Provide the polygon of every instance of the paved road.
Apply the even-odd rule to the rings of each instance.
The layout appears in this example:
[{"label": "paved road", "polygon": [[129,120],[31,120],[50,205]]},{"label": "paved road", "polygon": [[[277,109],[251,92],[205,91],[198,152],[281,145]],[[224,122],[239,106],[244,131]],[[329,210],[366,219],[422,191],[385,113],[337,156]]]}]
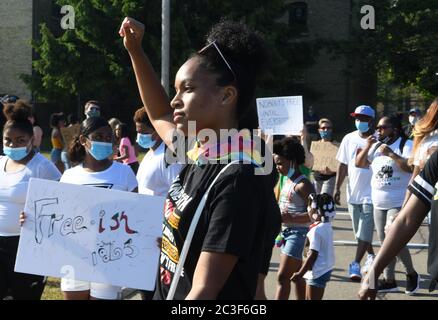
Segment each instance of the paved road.
[{"label": "paved road", "polygon": [[[350,281],[348,277],[348,265],[354,258],[356,246],[348,245],[335,245],[335,267],[332,274],[331,280],[328,284],[325,292],[324,299],[333,300],[357,300],[357,293],[361,284]],[[415,296],[409,296],[404,294],[405,284],[405,276],[401,264],[397,262],[396,269],[396,278],[401,292],[395,293],[379,294],[377,299],[384,300],[413,300],[438,299],[438,289],[431,293],[428,292],[430,278],[427,273],[427,249],[410,249],[414,265],[417,271],[422,277],[421,288]],[[345,206],[340,206],[337,210],[338,214],[333,223],[335,241],[354,241],[351,220]],[[274,248],[270,267],[270,271],[265,282],[265,288],[268,299],[274,299],[276,288],[276,276],[278,271],[280,250],[278,248]],[[427,244],[428,238],[428,226],[423,224],[410,242],[416,244]],[[139,295],[134,293],[129,295],[129,299],[140,299]],[[341,203],[345,204],[344,193],[341,199]],[[374,241],[378,240],[376,232],[374,232]],[[292,291],[290,299],[294,299],[294,294]],[[380,248],[375,248],[376,253]],[[341,189],[345,191],[345,186]]]},{"label": "paved road", "polygon": [[[350,281],[348,277],[348,265],[353,260],[355,253],[356,246],[335,245],[335,267],[333,271],[331,280],[328,284],[325,292],[324,299],[337,300],[357,300],[357,292],[361,284]],[[417,271],[421,276],[422,280],[420,285],[420,289],[417,295],[411,296],[404,294],[405,284],[405,275],[401,264],[397,262],[396,269],[396,279],[399,286],[400,292],[396,293],[378,294],[378,299],[383,300],[399,300],[438,299],[438,290],[431,293],[428,292],[429,284],[429,277],[427,273],[427,249],[410,249],[414,265]],[[345,207],[339,207],[338,214],[333,224],[335,241],[353,241],[354,239],[350,218]],[[274,299],[276,287],[276,274],[278,270],[280,250],[275,247],[271,261],[270,271],[266,279],[265,288],[268,299]],[[427,225],[423,225],[409,243],[427,244],[428,238],[428,229]],[[378,240],[376,232],[374,234],[374,241]],[[294,293],[291,293],[290,299],[294,299]],[[380,248],[375,248],[376,252]]]}]

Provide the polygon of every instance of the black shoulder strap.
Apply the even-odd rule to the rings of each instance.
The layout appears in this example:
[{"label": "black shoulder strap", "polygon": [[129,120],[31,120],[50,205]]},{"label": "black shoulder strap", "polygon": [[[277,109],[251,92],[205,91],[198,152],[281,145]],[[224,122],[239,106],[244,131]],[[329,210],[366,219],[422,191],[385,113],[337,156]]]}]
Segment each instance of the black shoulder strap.
[{"label": "black shoulder strap", "polygon": [[403,149],[408,139],[406,136],[403,136],[401,139],[399,146],[400,152],[402,156],[403,153]]}]

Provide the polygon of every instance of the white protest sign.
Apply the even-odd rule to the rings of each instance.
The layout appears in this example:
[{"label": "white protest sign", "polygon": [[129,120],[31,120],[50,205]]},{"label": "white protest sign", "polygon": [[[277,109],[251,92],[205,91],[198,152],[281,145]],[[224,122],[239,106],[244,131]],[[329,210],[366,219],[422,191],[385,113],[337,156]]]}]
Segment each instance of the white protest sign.
[{"label": "white protest sign", "polygon": [[16,272],[67,278],[146,290],[153,290],[158,269],[159,249],[155,240],[162,234],[163,211],[165,198],[87,186],[69,184],[32,178],[29,185],[25,208],[26,220],[22,228],[15,267]]},{"label": "white protest sign", "polygon": [[300,132],[303,128],[303,111],[302,96],[288,96],[284,97],[260,98],[256,99],[258,114],[259,126],[263,131],[268,132],[274,135],[300,135]]}]

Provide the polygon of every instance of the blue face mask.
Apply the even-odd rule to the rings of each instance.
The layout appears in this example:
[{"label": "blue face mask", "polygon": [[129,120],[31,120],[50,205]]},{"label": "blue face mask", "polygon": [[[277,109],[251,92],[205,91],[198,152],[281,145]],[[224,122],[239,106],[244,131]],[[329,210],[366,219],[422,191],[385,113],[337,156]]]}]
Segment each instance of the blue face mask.
[{"label": "blue face mask", "polygon": [[4,146],[3,149],[4,154],[14,161],[19,161],[26,157],[29,153],[31,151],[26,148],[28,147],[25,147],[13,148]]},{"label": "blue face mask", "polygon": [[154,146],[156,142],[152,138],[152,134],[144,134],[138,133],[136,142],[143,148],[146,149],[150,148]]},{"label": "blue face mask", "polygon": [[361,133],[365,133],[369,131],[369,123],[367,122],[361,122],[361,121],[356,119],[355,122],[356,127]]},{"label": "blue face mask", "polygon": [[319,131],[319,133],[322,139],[330,139],[332,134],[332,132],[330,131]]},{"label": "blue face mask", "polygon": [[113,154],[113,144],[111,143],[103,142],[91,141],[91,149],[88,150],[91,155],[98,161],[102,160],[107,159]]},{"label": "blue face mask", "polygon": [[290,179],[295,173],[295,168],[292,166],[291,166],[288,172],[287,177]]}]

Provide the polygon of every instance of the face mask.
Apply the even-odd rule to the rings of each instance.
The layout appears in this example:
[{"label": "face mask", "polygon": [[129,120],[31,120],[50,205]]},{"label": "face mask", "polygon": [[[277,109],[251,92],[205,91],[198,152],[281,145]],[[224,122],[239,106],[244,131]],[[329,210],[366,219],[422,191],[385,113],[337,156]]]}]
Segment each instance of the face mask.
[{"label": "face mask", "polygon": [[143,148],[146,149],[153,147],[155,145],[155,141],[152,138],[152,134],[144,134],[138,133],[136,142]]},{"label": "face mask", "polygon": [[287,177],[290,179],[295,173],[295,168],[293,168],[292,164],[288,172]]},{"label": "face mask", "polygon": [[362,133],[365,133],[369,131],[369,123],[367,122],[362,122],[359,120],[355,120],[355,124],[357,129]]},{"label": "face mask", "polygon": [[331,138],[332,132],[328,131],[319,131],[319,133],[322,139],[327,139]]},{"label": "face mask", "polygon": [[31,151],[26,148],[28,147],[25,147],[13,148],[4,146],[3,151],[6,156],[15,161],[19,161],[26,157],[29,153]]},{"label": "face mask", "polygon": [[94,117],[98,117],[100,116],[100,112],[99,110],[95,108],[91,108],[86,114],[87,118]]},{"label": "face mask", "polygon": [[113,153],[113,144],[111,143],[103,142],[91,141],[91,149],[88,150],[91,155],[98,161],[106,159],[110,157]]},{"label": "face mask", "polygon": [[415,125],[415,124],[417,121],[417,117],[413,116],[409,116],[409,122],[411,125]]}]

